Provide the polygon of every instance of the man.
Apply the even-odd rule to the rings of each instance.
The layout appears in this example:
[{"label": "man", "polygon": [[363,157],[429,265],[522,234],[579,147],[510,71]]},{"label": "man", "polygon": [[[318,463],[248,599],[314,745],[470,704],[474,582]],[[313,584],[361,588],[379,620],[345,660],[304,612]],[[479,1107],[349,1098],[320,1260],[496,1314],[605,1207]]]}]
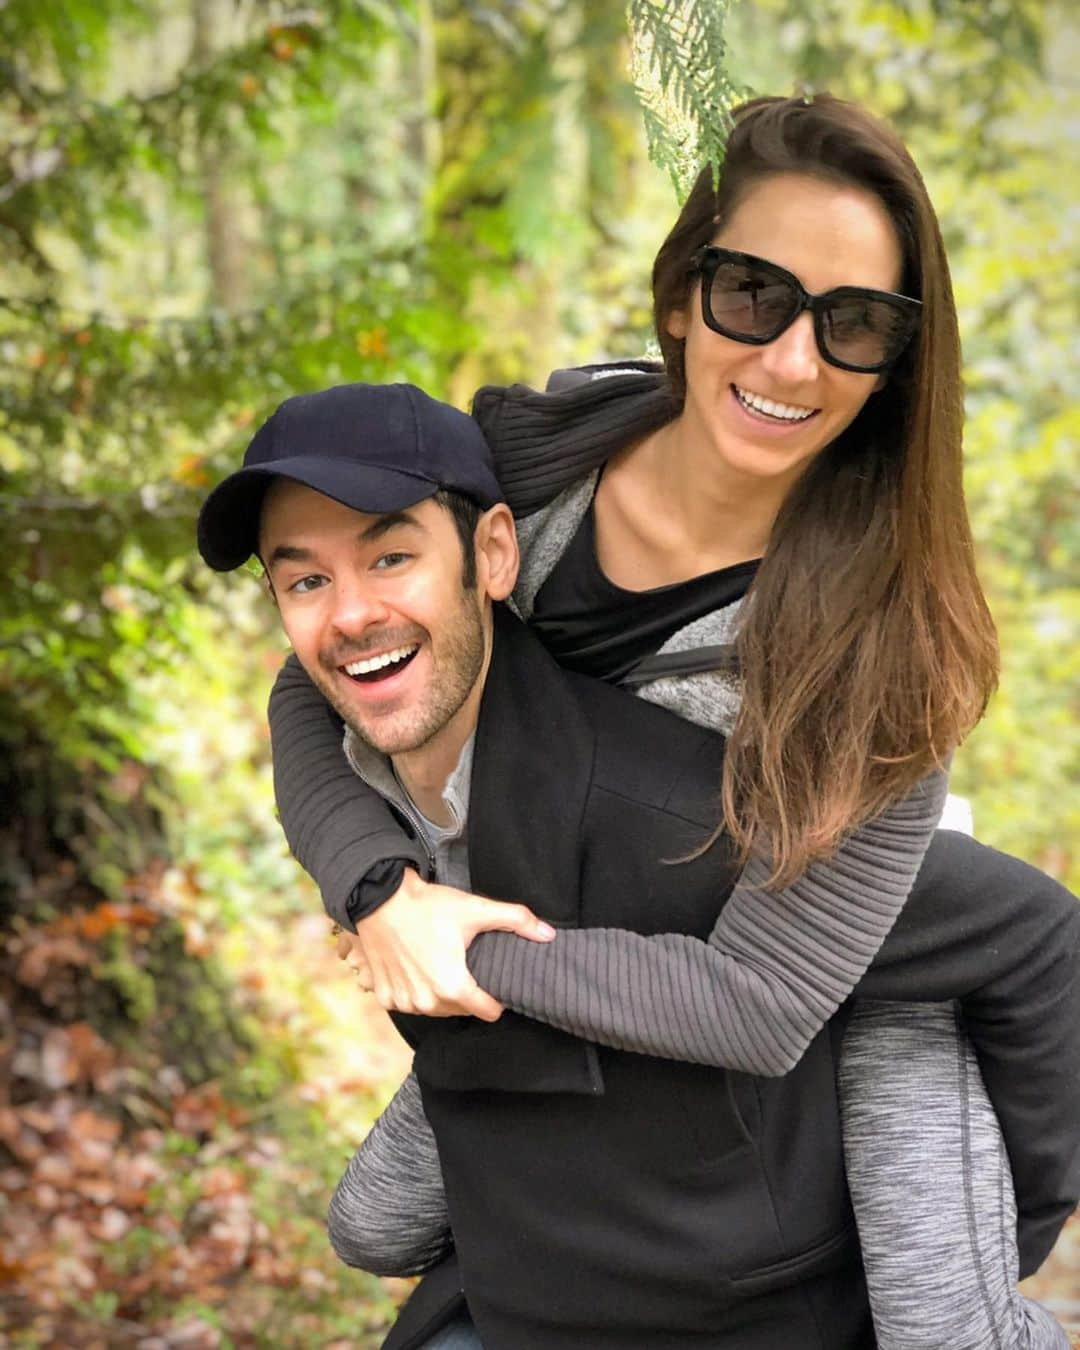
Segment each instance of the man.
[{"label": "man", "polygon": [[[707,936],[735,873],[723,841],[690,859],[713,830],[720,738],[608,687],[564,674],[498,602],[510,595],[518,565],[513,523],[499,493],[482,436],[471,421],[408,387],[351,387],[288,401],[256,436],[242,469],[211,495],[200,522],[200,546],[211,565],[228,568],[258,551],[296,654],[346,721],[352,764],[426,843],[439,878],[491,894],[521,896],[559,924]],[[689,1346],[762,1350],[794,1345],[841,1350],[874,1343],[844,1176],[833,1075],[842,1019],[835,1019],[786,1078],[764,1080],[602,1048],[509,1013],[499,1023],[397,1019],[416,1049],[415,1073],[437,1145],[460,1267],[445,1262],[401,1321],[399,1344],[411,1323],[421,1337],[450,1315],[464,1287],[483,1342],[491,1348]],[[506,923],[524,936],[551,936],[531,915],[518,911]]]}]

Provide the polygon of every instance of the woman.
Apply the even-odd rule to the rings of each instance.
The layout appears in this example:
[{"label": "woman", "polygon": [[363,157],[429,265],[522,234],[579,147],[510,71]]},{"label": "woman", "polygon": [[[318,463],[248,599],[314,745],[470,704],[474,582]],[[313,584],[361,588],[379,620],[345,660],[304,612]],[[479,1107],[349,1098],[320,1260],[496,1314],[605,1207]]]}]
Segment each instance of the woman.
[{"label": "woman", "polygon": [[[563,664],[623,684],[729,735],[722,790],[724,825],[740,847],[747,867],[710,940],[694,955],[695,978],[714,987],[716,1019],[705,1027],[651,1005],[644,1020],[633,971],[645,986],[670,953],[662,937],[628,965],[630,982],[606,987],[598,1020],[573,991],[596,990],[605,950],[628,935],[565,931],[549,948],[489,933],[469,953],[482,985],[509,1006],[608,1044],[756,1072],[784,1072],[853,987],[893,923],[914,878],[940,809],[943,761],[979,717],[995,680],[994,634],[973,569],[960,480],[959,350],[945,258],[936,221],[917,172],[895,136],[860,110],[827,98],[753,101],[739,110],[718,188],[703,174],[655,262],[654,299],[665,377],[643,372],[572,389],[543,405],[521,391],[481,391],[475,406],[520,525],[525,563],[515,601]],[[331,909],[366,876],[360,913],[402,879],[388,859],[422,860],[341,768],[340,744],[316,697],[293,669],[279,681],[272,707],[276,757],[291,766],[278,788],[282,819],[297,855],[322,882]],[[854,1194],[879,1334],[896,1319],[896,1234],[880,1235]],[[1054,1328],[1017,1306],[1007,1277],[984,1300],[979,1314],[996,1337],[1011,1318],[1017,1344],[1053,1344]],[[954,1330],[937,1320],[914,1345],[988,1344],[968,1312]],[[578,975],[556,1007],[540,995],[552,966]],[[716,667],[734,638],[740,679]],[[327,731],[320,760],[310,754],[320,727]],[[822,960],[801,960],[809,940]]]}]

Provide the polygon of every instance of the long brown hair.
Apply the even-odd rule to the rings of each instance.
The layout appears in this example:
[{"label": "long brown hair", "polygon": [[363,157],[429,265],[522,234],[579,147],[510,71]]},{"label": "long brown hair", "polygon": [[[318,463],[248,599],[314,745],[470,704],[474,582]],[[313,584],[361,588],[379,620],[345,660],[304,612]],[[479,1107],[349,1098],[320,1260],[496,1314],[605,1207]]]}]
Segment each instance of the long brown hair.
[{"label": "long brown hair", "polygon": [[774,886],[790,883],[812,860],[833,854],[846,833],[899,798],[955,747],[980,718],[997,679],[997,637],[976,573],[962,483],[962,406],[959,336],[946,256],[936,216],[918,170],[896,133],[865,110],[825,94],[812,98],[760,98],[738,108],[723,167],[715,187],[711,169],[702,172],[653,265],[655,325],[673,394],[680,404],[685,395],[684,343],[667,333],[667,317],[688,304],[695,283],[689,259],[698,248],[714,239],[747,191],[764,177],[780,173],[811,174],[876,193],[890,214],[904,255],[902,291],[923,301],[919,333],[850,426],[815,458],[784,501],[745,606],[737,647],[743,682],[741,710],[725,756],[722,794],[725,823],[745,859],[752,850],[769,852]]}]

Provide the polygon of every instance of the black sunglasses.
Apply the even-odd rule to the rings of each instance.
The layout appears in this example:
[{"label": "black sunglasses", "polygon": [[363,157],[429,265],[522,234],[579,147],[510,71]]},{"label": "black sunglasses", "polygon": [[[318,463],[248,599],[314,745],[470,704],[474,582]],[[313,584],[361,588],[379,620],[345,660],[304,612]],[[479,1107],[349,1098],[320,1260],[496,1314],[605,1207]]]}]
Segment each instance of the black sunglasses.
[{"label": "black sunglasses", "polygon": [[922,302],[893,292],[850,286],[839,287],[819,295],[810,295],[796,276],[780,266],[749,254],[709,245],[692,255],[692,271],[701,275],[702,319],[711,330],[736,341],[762,346],[777,339],[806,309],[812,313],[817,344],[823,359],[838,368],[864,373],[875,373],[887,369],[900,356],[918,326]]}]

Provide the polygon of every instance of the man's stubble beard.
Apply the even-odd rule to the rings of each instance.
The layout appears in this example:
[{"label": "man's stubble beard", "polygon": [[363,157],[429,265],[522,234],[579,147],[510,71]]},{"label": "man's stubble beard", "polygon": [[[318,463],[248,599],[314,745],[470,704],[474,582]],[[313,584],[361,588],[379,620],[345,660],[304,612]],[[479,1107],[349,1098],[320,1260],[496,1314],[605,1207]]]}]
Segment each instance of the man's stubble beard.
[{"label": "man's stubble beard", "polygon": [[[388,757],[421,749],[443,730],[467,700],[482,672],[485,658],[485,638],[481,603],[473,590],[462,590],[458,611],[443,628],[446,638],[438,652],[426,632],[433,669],[426,700],[402,713],[374,719],[370,728],[356,718],[355,709],[346,706],[323,671],[311,672],[313,680],[353,733],[370,748]],[[379,735],[379,724],[385,721],[388,738]],[[403,726],[398,719],[404,716],[408,719]]]}]

